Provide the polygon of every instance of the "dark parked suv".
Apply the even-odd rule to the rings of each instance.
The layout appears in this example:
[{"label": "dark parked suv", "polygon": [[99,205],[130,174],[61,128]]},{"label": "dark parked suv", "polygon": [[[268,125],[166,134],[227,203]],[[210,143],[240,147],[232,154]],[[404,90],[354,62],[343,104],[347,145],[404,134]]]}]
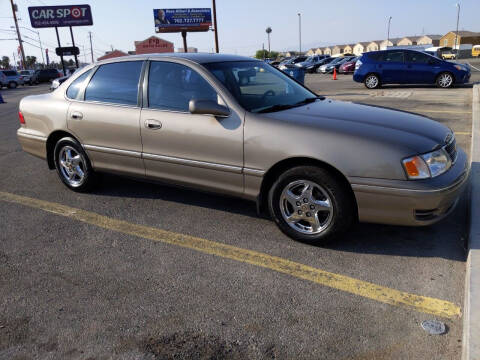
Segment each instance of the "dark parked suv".
[{"label": "dark parked suv", "polygon": [[52,80],[63,76],[61,74],[57,69],[40,69],[42,70],[37,70],[33,76],[33,82],[35,83],[48,82]]},{"label": "dark parked suv", "polygon": [[470,78],[470,69],[468,65],[448,62],[422,52],[411,50],[390,50],[370,52],[363,54],[361,58],[357,61],[353,78],[357,82],[363,82],[367,88],[373,89],[385,84],[435,84],[442,88],[447,88],[457,84],[467,83]]}]

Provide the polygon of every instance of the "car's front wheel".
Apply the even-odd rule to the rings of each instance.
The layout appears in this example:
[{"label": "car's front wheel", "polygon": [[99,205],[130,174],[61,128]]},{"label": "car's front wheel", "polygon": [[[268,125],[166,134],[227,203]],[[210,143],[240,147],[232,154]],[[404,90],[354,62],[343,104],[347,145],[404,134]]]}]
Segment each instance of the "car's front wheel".
[{"label": "car's front wheel", "polygon": [[446,72],[438,75],[436,82],[437,86],[441,88],[448,88],[452,86],[454,82],[454,80],[452,74]]},{"label": "car's front wheel", "polygon": [[378,75],[374,74],[370,74],[365,78],[364,83],[366,88],[367,87],[369,89],[374,89],[380,87],[380,79]]},{"label": "car's front wheel", "polygon": [[89,191],[95,182],[95,175],[87,155],[79,143],[74,139],[66,136],[58,141],[54,149],[54,157],[57,173],[63,183],[72,190],[79,192]]},{"label": "car's front wheel", "polygon": [[9,88],[14,89],[17,87],[17,83],[13,81],[9,83]]},{"label": "car's front wheel", "polygon": [[268,198],[270,214],[282,232],[296,240],[317,244],[323,244],[329,242],[343,233],[353,224],[355,218],[354,203],[348,190],[341,180],[323,168],[311,166],[299,166],[284,172],[271,187]]}]

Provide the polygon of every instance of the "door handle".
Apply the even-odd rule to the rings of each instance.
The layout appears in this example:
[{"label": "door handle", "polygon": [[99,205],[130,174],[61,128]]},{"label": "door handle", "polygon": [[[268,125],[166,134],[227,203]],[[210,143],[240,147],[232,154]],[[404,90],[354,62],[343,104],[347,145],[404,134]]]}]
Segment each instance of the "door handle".
[{"label": "door handle", "polygon": [[162,124],[160,121],[152,119],[149,119],[145,120],[144,124],[147,129],[153,130],[157,130],[162,128]]},{"label": "door handle", "polygon": [[83,118],[83,114],[77,111],[73,111],[75,112],[72,112],[71,117],[72,119],[77,120],[81,120]]}]

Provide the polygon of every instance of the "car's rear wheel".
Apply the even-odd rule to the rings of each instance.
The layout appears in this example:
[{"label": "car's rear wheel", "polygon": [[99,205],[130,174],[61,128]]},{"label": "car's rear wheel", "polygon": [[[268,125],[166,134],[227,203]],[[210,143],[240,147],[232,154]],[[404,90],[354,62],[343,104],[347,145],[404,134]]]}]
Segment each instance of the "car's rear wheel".
[{"label": "car's rear wheel", "polygon": [[269,212],[281,231],[293,239],[316,244],[323,244],[329,242],[348,230],[354,221],[356,212],[349,192],[342,181],[325,169],[312,166],[299,166],[284,172],[271,187],[268,198]]},{"label": "car's rear wheel", "polygon": [[449,73],[445,72],[440,74],[439,74],[436,81],[437,86],[441,88],[448,88],[452,86],[454,82],[453,75]]},{"label": "car's rear wheel", "polygon": [[95,182],[95,175],[87,155],[79,143],[74,138],[66,137],[59,140],[55,146],[54,153],[55,166],[61,181],[70,189],[79,192],[89,191]]},{"label": "car's rear wheel", "polygon": [[379,87],[380,87],[380,79],[378,75],[374,74],[368,74],[364,81],[365,88],[366,87],[369,89],[375,89]]},{"label": "car's rear wheel", "polygon": [[9,88],[13,89],[17,87],[18,85],[16,82],[12,81],[10,81],[8,87],[9,85]]}]

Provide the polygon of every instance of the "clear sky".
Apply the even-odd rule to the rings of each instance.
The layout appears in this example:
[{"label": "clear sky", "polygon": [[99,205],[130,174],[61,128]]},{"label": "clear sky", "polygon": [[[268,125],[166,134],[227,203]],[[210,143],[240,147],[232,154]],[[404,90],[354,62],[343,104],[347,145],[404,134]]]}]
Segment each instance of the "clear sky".
[{"label": "clear sky", "polygon": [[[251,55],[264,44],[267,48],[266,26],[271,26],[271,50],[298,50],[299,44],[297,13],[301,13],[302,25],[302,50],[313,47],[385,39],[387,35],[387,18],[392,15],[390,37],[402,37],[407,35],[442,34],[456,28],[456,0],[345,0],[337,1],[313,0],[217,0],[217,9],[220,52]],[[74,28],[75,40],[82,53],[85,45],[86,57],[90,57],[88,30],[93,32],[94,58],[99,57],[112,46],[123,51],[134,50],[134,42],[154,35],[153,8],[211,7],[211,0],[128,0],[82,0],[78,1],[36,0],[16,0],[20,26],[31,28],[27,8],[31,6],[72,4],[91,4],[94,25]],[[461,7],[459,29],[480,32],[480,0],[460,0]],[[16,37],[14,32],[9,31],[14,24],[9,0],[0,0],[0,39],[11,39]],[[214,34],[210,32],[188,34],[188,45],[196,47],[201,51],[211,51],[214,47]],[[37,34],[21,28],[22,37],[31,44],[24,44],[26,54],[42,58],[38,46]],[[55,54],[56,36],[53,28],[39,29],[44,47],[48,47],[52,59],[59,61]],[[0,40],[0,56],[10,56],[17,48],[18,42],[10,40]],[[176,48],[182,47],[181,34],[158,34],[162,38],[174,42]],[[67,46],[70,39],[68,28],[60,28],[61,45]]]}]

